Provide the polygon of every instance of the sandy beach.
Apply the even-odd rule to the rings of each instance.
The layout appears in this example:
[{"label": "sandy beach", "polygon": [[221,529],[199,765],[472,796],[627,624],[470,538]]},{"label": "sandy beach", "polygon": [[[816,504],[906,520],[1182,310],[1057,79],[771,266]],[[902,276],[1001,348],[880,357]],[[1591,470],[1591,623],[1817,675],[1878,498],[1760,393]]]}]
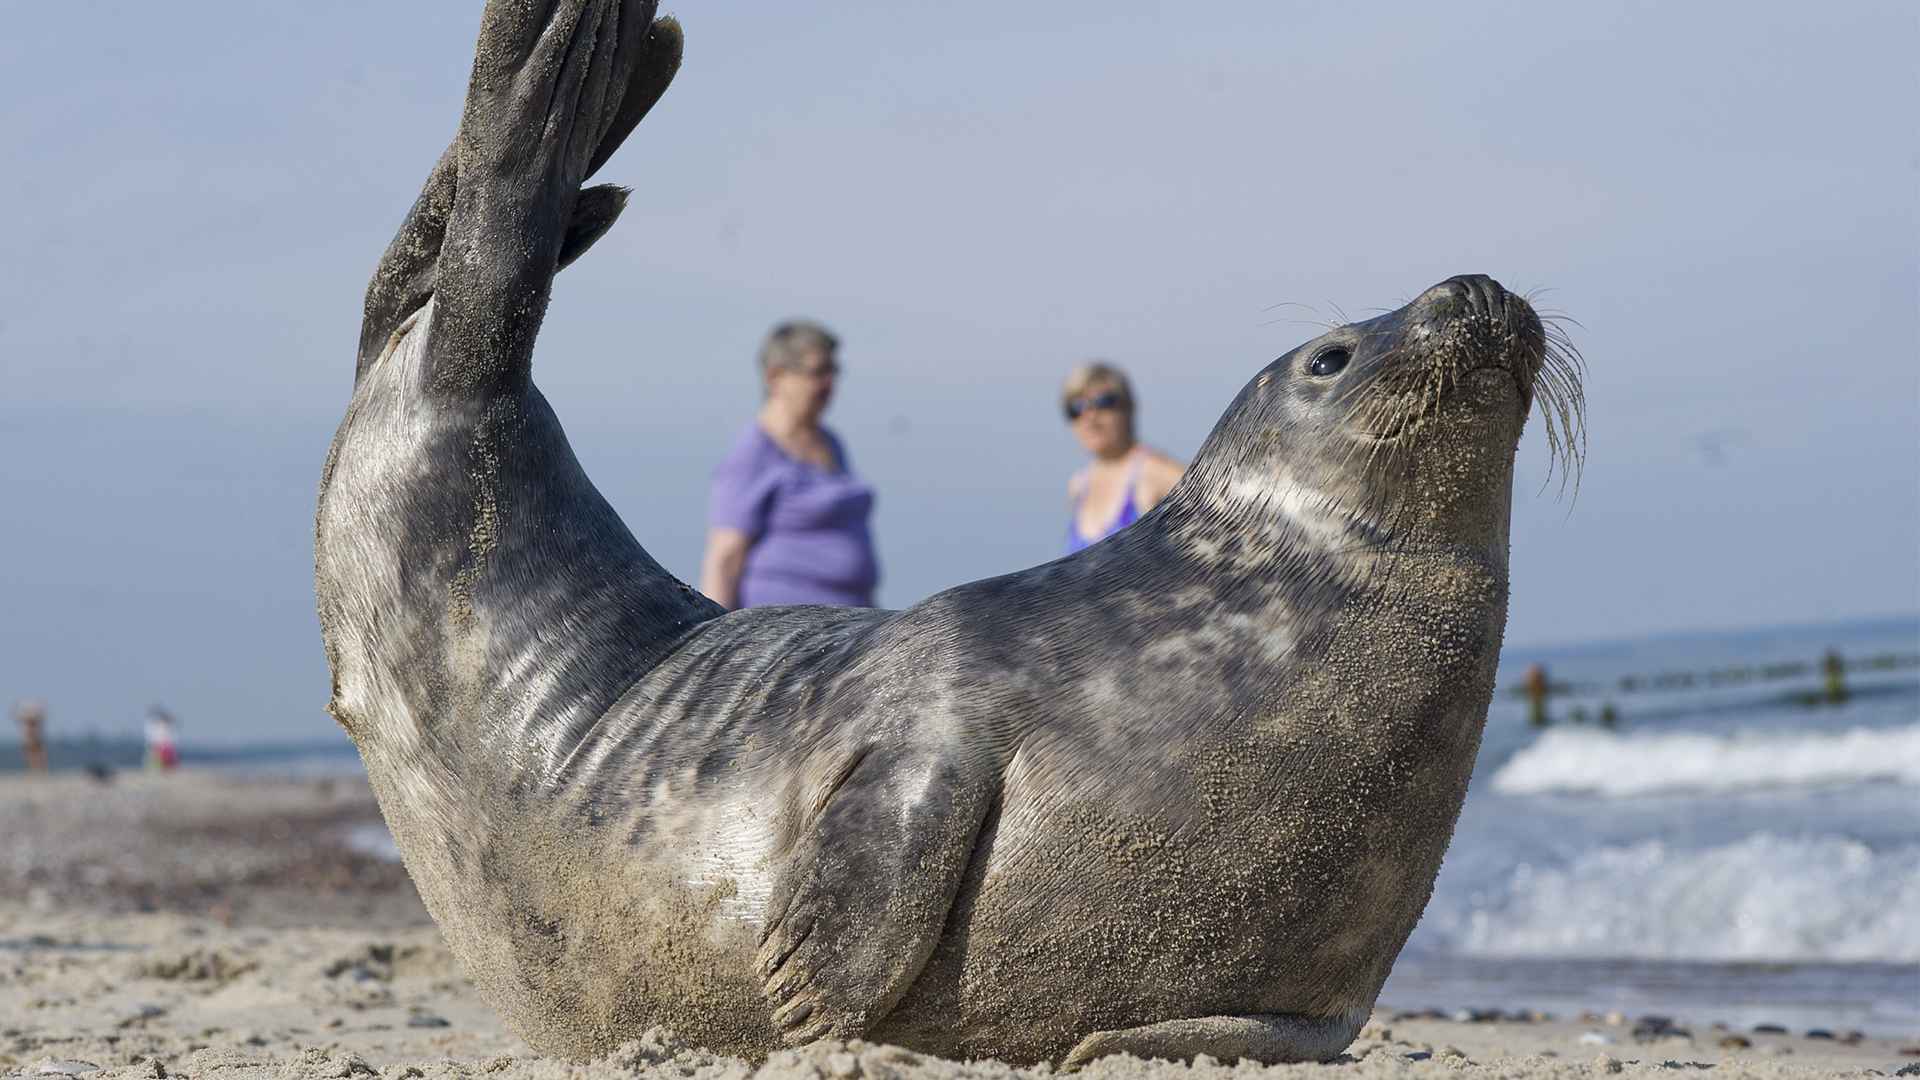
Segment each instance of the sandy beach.
[{"label": "sandy beach", "polygon": [[[272,780],[190,771],[168,776],[123,773],[105,784],[81,775],[9,776],[0,784],[0,814],[8,839],[0,859],[0,1075],[244,1077],[613,1076],[885,1078],[1050,1075],[1052,1070],[930,1058],[893,1047],[825,1042],[756,1063],[709,1054],[658,1030],[588,1064],[541,1058],[508,1032],[459,972],[399,866],[348,843],[353,830],[379,821],[369,792],[358,778]],[[1715,1075],[1775,1077],[1920,1073],[1920,1040],[1729,1030],[1683,1017],[1479,1014],[1470,1002],[1436,1002],[1431,1012],[1380,1011],[1343,1058],[1327,1065],[1275,1067],[1105,1059],[1085,1070],[1090,1077],[1248,1074],[1554,1076],[1711,1069]]]}]

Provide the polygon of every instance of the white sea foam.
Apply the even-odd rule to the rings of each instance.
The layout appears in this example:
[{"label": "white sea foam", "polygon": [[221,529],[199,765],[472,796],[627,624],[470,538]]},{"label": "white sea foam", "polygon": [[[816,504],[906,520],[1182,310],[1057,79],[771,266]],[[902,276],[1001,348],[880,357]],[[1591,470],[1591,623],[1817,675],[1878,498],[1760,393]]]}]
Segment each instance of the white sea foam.
[{"label": "white sea foam", "polygon": [[1679,732],[1619,734],[1596,730],[1555,729],[1514,754],[1490,779],[1494,790],[1504,794],[1580,792],[1622,796],[1668,791],[1723,792],[1750,788],[1825,785],[1880,781],[1920,784],[1920,725],[1889,728],[1855,728],[1846,731],[1712,734]]},{"label": "white sea foam", "polygon": [[402,859],[392,835],[384,825],[379,823],[367,823],[350,828],[344,835],[344,842],[349,849],[370,856],[396,862]]},{"label": "white sea foam", "polygon": [[1668,960],[1920,962],[1920,846],[1877,851],[1843,837],[1786,838],[1762,832],[1719,847],[1683,851],[1656,840],[1588,850],[1562,867],[1518,866],[1503,882],[1476,895],[1470,909],[1429,911],[1430,928],[1451,952],[1500,957],[1625,957]]}]

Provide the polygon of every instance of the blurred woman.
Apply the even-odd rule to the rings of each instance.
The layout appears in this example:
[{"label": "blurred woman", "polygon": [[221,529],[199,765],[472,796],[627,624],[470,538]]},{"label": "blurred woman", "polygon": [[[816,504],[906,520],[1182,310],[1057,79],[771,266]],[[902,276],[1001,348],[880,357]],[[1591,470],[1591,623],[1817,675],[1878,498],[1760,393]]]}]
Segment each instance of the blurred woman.
[{"label": "blurred woman", "polygon": [[170,771],[178,765],[179,760],[176,731],[177,722],[171,713],[159,705],[154,705],[149,708],[145,729],[147,748],[146,767],[162,771]]},{"label": "blurred woman", "polygon": [[1062,405],[1069,427],[1093,460],[1073,475],[1068,484],[1070,515],[1067,533],[1067,552],[1076,552],[1125,528],[1164,497],[1179,479],[1184,467],[1181,462],[1136,440],[1136,403],[1129,380],[1117,366],[1097,361],[1081,365],[1069,375],[1062,390]]},{"label": "blurred woman", "polygon": [[701,569],[701,591],[727,608],[787,604],[872,605],[879,572],[869,525],[874,491],[854,474],[843,443],[820,420],[830,401],[838,372],[837,339],[819,324],[795,320],[775,327],[759,354],[765,397],[755,419],[746,425],[712,478],[708,536]]},{"label": "blurred woman", "polygon": [[24,769],[31,772],[48,772],[48,759],[44,737],[44,726],[46,718],[46,709],[43,703],[37,700],[29,699],[15,703],[14,715],[21,728],[21,745]]}]

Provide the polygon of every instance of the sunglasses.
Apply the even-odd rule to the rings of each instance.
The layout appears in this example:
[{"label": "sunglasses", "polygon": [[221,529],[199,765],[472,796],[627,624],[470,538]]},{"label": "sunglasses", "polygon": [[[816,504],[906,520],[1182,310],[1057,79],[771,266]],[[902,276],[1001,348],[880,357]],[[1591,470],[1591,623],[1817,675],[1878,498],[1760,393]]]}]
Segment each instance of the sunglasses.
[{"label": "sunglasses", "polygon": [[1122,408],[1125,403],[1123,397],[1118,392],[1108,391],[1094,396],[1069,399],[1064,406],[1065,417],[1070,421],[1076,421],[1086,412],[1093,409],[1110,411]]},{"label": "sunglasses", "polygon": [[837,362],[829,361],[821,365],[808,367],[798,366],[792,366],[781,369],[786,371],[812,378],[823,378],[835,376],[841,371]]}]

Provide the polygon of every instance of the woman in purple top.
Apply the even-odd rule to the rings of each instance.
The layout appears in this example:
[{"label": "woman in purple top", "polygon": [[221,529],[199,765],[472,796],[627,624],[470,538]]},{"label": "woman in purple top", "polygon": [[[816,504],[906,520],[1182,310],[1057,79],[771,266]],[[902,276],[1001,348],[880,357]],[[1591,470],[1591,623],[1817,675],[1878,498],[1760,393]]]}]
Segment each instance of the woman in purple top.
[{"label": "woman in purple top", "polygon": [[760,362],[767,392],[762,406],[713,475],[710,498],[709,531],[701,572],[701,591],[727,608],[789,604],[871,606],[879,574],[869,524],[874,498],[873,489],[853,474],[844,446],[820,421],[834,390],[838,341],[823,326],[798,321],[777,325],[761,351]]},{"label": "woman in purple top", "polygon": [[1135,431],[1135,400],[1129,380],[1121,368],[1097,361],[1081,365],[1069,375],[1062,392],[1062,408],[1075,437],[1094,460],[1070,478],[1068,487],[1069,515],[1066,550],[1074,553],[1125,528],[1165,496],[1179,479],[1184,467],[1180,461],[1138,442]]}]

